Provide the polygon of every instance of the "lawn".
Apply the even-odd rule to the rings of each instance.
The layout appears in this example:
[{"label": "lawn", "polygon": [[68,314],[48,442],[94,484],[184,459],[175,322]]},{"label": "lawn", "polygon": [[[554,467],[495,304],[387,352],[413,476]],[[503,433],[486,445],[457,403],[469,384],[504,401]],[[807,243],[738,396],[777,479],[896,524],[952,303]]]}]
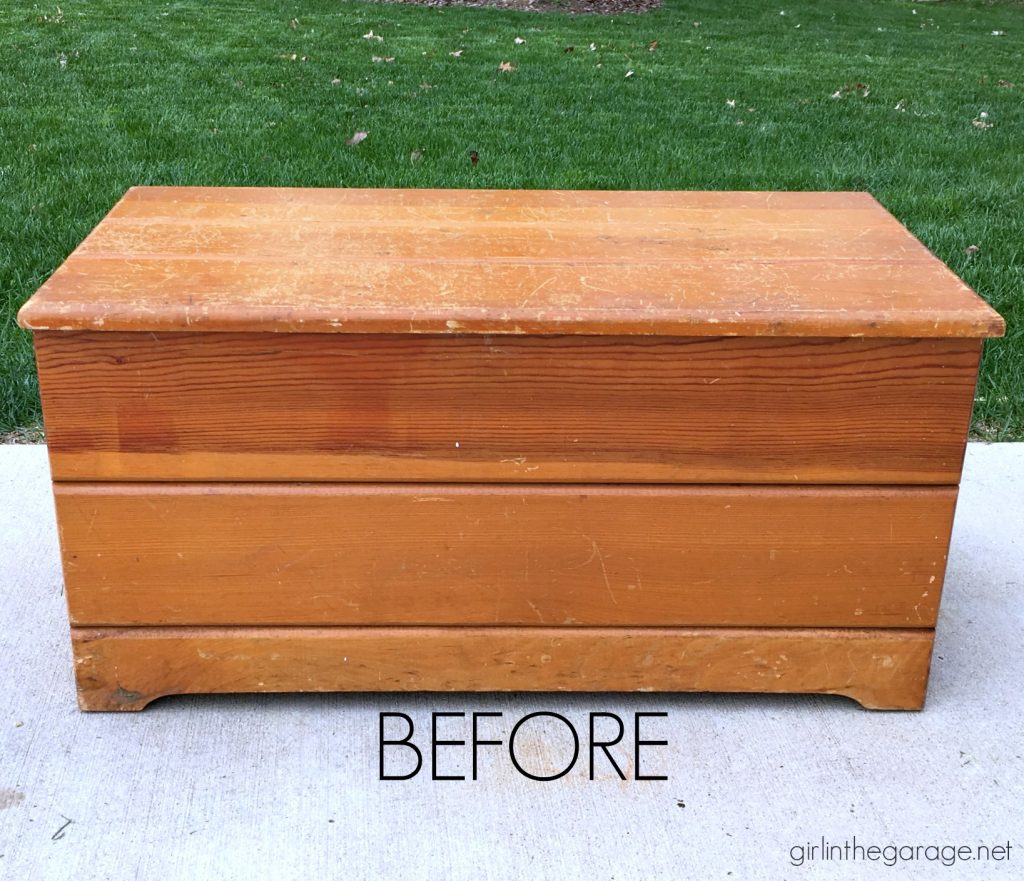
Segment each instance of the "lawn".
[{"label": "lawn", "polygon": [[[29,337],[14,326],[14,313],[131,184],[698,189],[868,189],[1008,320],[1008,338],[987,344],[975,413],[975,435],[993,439],[1024,439],[1024,6],[1019,3],[913,3],[906,0],[727,0],[671,1],[652,14],[598,17],[320,0],[251,2],[67,0],[59,6],[11,2],[0,7],[0,84],[5,98],[0,113],[0,433],[38,423],[39,405]],[[357,132],[369,133],[359,144],[345,143]]]}]

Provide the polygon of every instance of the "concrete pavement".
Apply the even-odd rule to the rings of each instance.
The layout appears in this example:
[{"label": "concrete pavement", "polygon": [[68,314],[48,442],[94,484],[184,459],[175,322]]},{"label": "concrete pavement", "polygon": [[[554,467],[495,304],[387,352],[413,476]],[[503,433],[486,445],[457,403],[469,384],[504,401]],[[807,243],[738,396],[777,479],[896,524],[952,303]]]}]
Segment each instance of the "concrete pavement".
[{"label": "concrete pavement", "polygon": [[[159,700],[140,714],[80,714],[75,704],[56,536],[44,448],[0,446],[0,875],[4,879],[353,879],[386,877],[409,879],[725,879],[1018,878],[1024,876],[1020,820],[1024,794],[1024,653],[1024,445],[971,445],[962,487],[927,707],[922,713],[872,713],[838,697],[687,695],[319,695],[175,697]],[[433,711],[502,711],[492,730],[507,739],[509,726],[531,711],[559,712],[585,733],[589,711],[613,711],[630,723],[637,710],[669,714],[644,721],[645,737],[669,740],[668,747],[645,747],[644,772],[668,775],[668,781],[622,781],[604,764],[589,781],[585,758],[563,780],[535,783],[517,772],[501,749],[482,750],[479,781],[431,781],[427,772],[405,782],[378,780],[378,714],[403,711],[416,722],[419,741]],[[795,847],[827,841],[841,845],[855,837],[858,845],[1012,845],[1009,861],[947,865],[920,857],[891,869],[879,861],[800,861]],[[564,728],[548,718],[522,744],[534,762],[556,761],[569,748]],[[469,767],[467,752],[452,746],[441,752],[450,774]],[[467,736],[458,719],[446,719],[448,738]],[[633,765],[627,749],[617,751],[624,768]]]}]

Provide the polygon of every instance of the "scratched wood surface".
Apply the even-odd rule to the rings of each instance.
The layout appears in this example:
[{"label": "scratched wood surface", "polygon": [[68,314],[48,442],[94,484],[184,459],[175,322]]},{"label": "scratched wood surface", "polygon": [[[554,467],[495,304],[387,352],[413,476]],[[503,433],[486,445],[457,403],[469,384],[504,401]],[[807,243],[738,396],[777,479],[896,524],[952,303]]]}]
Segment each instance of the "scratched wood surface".
[{"label": "scratched wood surface", "polygon": [[294,480],[596,482],[957,483],[971,414],[980,343],[969,339],[843,339],[588,337],[486,337],[482,336],[66,332],[37,332],[37,355],[54,479],[62,480]]},{"label": "scratched wood surface", "polygon": [[21,310],[19,322],[35,331],[82,707],[135,710],[168,693],[309,690],[687,690],[835,692],[872,707],[917,708],[922,704],[982,337],[1001,335],[1003,321],[867,194],[225,189],[156,187],[132,189]]},{"label": "scratched wood surface", "polygon": [[87,625],[186,624],[498,624],[600,626],[717,625],[896,627],[935,625],[956,496],[955,488],[771,488],[188,484],[57,484],[56,497],[72,622]]},{"label": "scratched wood surface", "polygon": [[673,629],[669,628],[560,630],[534,628],[76,628],[72,631],[80,705],[87,710],[138,710],[159,696],[182,693],[309,691],[739,691],[843,694],[872,709],[918,709],[923,705],[934,634],[932,630],[724,629]]},{"label": "scratched wood surface", "polygon": [[21,311],[21,325],[34,329],[282,331],[335,332],[668,335],[982,337],[1002,334],[1002,320],[867,193],[751,193],[238,189],[233,188],[132,188]]}]

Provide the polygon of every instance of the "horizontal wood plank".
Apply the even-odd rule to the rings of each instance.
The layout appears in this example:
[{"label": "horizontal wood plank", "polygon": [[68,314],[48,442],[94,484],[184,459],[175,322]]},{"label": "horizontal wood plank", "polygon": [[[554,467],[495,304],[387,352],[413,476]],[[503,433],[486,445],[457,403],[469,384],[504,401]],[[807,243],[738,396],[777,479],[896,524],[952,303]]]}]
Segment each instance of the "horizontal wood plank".
[{"label": "horizontal wood plank", "polygon": [[620,223],[611,232],[585,222],[585,216],[575,221],[449,222],[439,210],[420,220],[364,222],[356,211],[343,220],[306,222],[263,217],[197,221],[193,218],[143,222],[135,219],[112,220],[99,226],[79,248],[76,256],[106,258],[120,254],[151,260],[194,258],[200,241],[204,259],[320,261],[343,265],[351,261],[426,262],[439,269],[451,261],[477,263],[483,253],[491,260],[533,264],[570,263],[671,265],[735,259],[738,252],[752,262],[771,260],[808,261],[844,249],[856,238],[859,261],[931,263],[931,259],[914,238],[878,212],[869,222],[834,224],[826,228],[803,217],[733,214],[727,217],[709,217],[696,235],[694,227],[701,217]]},{"label": "horizontal wood plank", "polygon": [[336,211],[373,209],[378,206],[393,211],[405,208],[423,211],[435,208],[457,211],[464,208],[477,214],[491,212],[573,211],[582,210],[589,212],[631,208],[635,210],[753,209],[784,210],[802,209],[814,211],[854,210],[879,211],[879,205],[868,193],[851,191],[829,192],[799,191],[640,191],[483,189],[322,188],[141,186],[131,188],[111,214],[117,216],[130,213],[135,205],[148,204],[165,216],[183,205],[240,206],[250,212],[268,206],[320,207]]},{"label": "horizontal wood plank", "polygon": [[477,191],[303,190],[133,188],[20,311],[22,325],[36,330],[239,331],[243,332],[588,334],[592,335],[982,337],[1003,333],[1002,319],[867,194]]},{"label": "horizontal wood plank", "polygon": [[146,484],[57,484],[56,497],[71,620],[78,625],[330,624],[335,625],[759,626],[932,627],[936,620],[956,495],[954,487],[909,489],[693,487]]},{"label": "horizontal wood plank", "polygon": [[72,631],[80,705],[87,710],[138,710],[157,697],[172,694],[249,692],[332,691],[701,691],[841,694],[877,709],[919,709],[924,702],[933,638],[932,630],[610,629],[587,630],[524,628],[171,628],[77,629]]},{"label": "horizontal wood plank", "polygon": [[41,332],[35,338],[53,472],[57,480],[208,480],[589,482],[958,483],[971,412],[980,345],[976,340],[787,339],[416,336],[293,334],[157,334]]}]

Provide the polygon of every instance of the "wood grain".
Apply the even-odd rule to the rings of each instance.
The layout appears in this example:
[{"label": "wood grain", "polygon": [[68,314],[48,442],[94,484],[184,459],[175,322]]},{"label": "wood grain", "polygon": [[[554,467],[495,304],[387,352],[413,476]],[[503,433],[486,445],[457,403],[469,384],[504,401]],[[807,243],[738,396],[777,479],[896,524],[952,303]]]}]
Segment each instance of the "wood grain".
[{"label": "wood grain", "polygon": [[919,709],[924,703],[933,638],[932,630],[610,629],[500,628],[174,628],[76,629],[72,631],[80,705],[84,710],[139,710],[155,698],[169,694],[251,692],[328,691],[738,691],[842,694],[875,709]]},{"label": "wood grain", "polygon": [[25,328],[72,330],[540,334],[948,337],[985,337],[1003,333],[1002,319],[867,194],[482,191],[284,190],[133,188],[25,306],[18,317]]},{"label": "wood grain", "polygon": [[646,338],[279,334],[39,332],[36,347],[53,472],[56,480],[298,480],[580,482],[957,483],[972,406],[980,343],[974,340]]},{"label": "wood grain", "polygon": [[753,625],[761,626],[930,627],[935,624],[956,495],[954,488],[536,487],[505,486],[56,484],[56,497],[71,618],[76,625],[309,624],[660,626]]},{"label": "wood grain", "polygon": [[1002,319],[867,194],[239,189],[133,188],[20,311],[19,323],[35,331],[81,700],[85,709],[137,709],[168,693],[312,690],[712,690],[840,693],[873,707],[917,708],[923,697],[982,338],[1003,334]]}]

